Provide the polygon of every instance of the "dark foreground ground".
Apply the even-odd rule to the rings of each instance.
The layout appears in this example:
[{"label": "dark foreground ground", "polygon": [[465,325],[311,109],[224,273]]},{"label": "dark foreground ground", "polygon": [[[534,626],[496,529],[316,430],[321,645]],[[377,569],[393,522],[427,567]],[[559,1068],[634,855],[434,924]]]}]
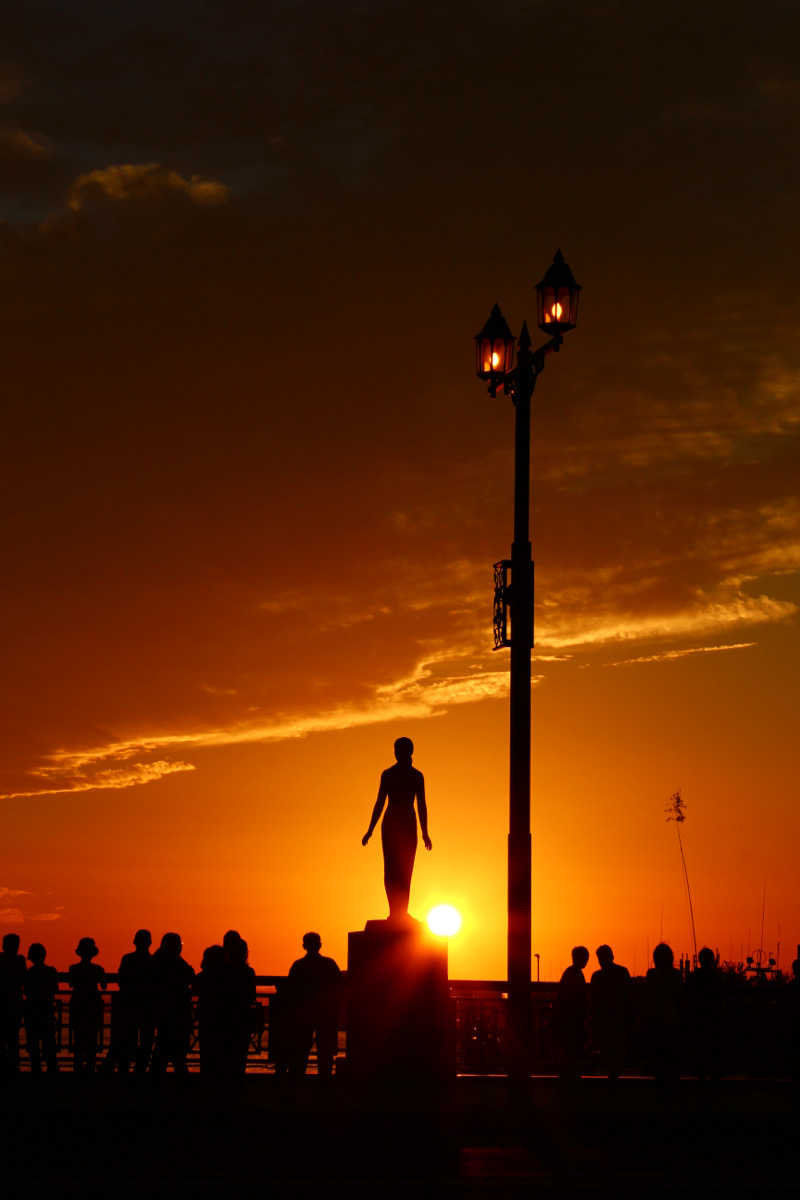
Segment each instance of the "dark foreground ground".
[{"label": "dark foreground ground", "polygon": [[458,1196],[607,1193],[656,1196],[695,1190],[752,1193],[797,1192],[800,1186],[796,1084],[780,1081],[727,1080],[715,1086],[685,1079],[670,1093],[643,1079],[624,1079],[614,1086],[593,1078],[567,1089],[554,1079],[533,1079],[517,1093],[502,1079],[461,1078],[440,1094],[428,1087],[414,1095],[365,1093],[339,1079],[325,1087],[312,1077],[297,1089],[282,1088],[274,1078],[249,1077],[231,1091],[210,1088],[196,1075],[183,1082],[170,1076],[159,1086],[130,1076],[82,1081],[67,1075],[37,1080],[24,1076],[1,1090],[3,1195],[71,1194],[224,1196],[252,1189],[288,1197],[339,1193],[382,1196]]}]

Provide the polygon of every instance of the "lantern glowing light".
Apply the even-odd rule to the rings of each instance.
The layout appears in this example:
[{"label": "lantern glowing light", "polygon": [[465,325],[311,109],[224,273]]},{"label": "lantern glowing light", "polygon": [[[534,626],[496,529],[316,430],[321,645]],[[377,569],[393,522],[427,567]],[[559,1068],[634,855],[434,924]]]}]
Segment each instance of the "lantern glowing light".
[{"label": "lantern glowing light", "polygon": [[536,285],[539,328],[549,334],[562,334],[576,327],[579,295],[581,289],[559,250],[540,283]]},{"label": "lantern glowing light", "polygon": [[498,387],[505,376],[513,368],[514,350],[514,336],[496,303],[489,317],[481,331],[475,336],[476,356],[476,372],[479,378],[490,381]]},{"label": "lantern glowing light", "polygon": [[430,931],[439,937],[450,937],[458,933],[461,928],[462,920],[460,913],[452,905],[442,904],[434,907],[427,915],[427,921]]}]

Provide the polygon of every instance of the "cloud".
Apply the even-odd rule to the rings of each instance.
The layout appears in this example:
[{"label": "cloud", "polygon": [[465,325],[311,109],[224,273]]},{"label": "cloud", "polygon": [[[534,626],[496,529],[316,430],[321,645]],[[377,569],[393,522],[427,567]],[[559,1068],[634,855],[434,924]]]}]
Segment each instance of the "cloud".
[{"label": "cloud", "polygon": [[22,889],[11,888],[4,886],[0,886],[0,900],[7,898],[14,898],[31,894],[28,890]]},{"label": "cloud", "polygon": [[148,202],[177,198],[201,207],[214,207],[224,204],[229,199],[230,191],[226,184],[194,175],[188,178],[155,162],[140,164],[116,164],[93,170],[78,177],[70,187],[67,199],[68,208],[76,213],[108,206],[133,202]]},{"label": "cloud", "polygon": [[[133,756],[135,743],[131,743],[129,748],[112,747],[107,753],[86,752],[82,753],[55,753],[49,757],[54,761],[49,765],[33,768],[28,773],[46,779],[52,779],[57,786],[8,793],[0,798],[5,799],[30,797],[40,795],[68,794],[100,789],[122,789],[155,781],[171,774],[195,770],[194,765],[185,762],[160,760],[148,762],[132,763],[123,767],[111,767],[99,765],[108,760],[122,760]],[[90,767],[96,768],[90,778],[85,772],[85,768]],[[157,743],[147,741],[148,750]]]},{"label": "cloud", "polygon": [[24,916],[22,912],[19,908],[9,907],[4,908],[0,908],[0,923],[7,924],[19,924],[24,923]]},{"label": "cloud", "polygon": [[401,719],[419,719],[442,715],[449,707],[504,697],[508,690],[508,671],[479,669],[468,673],[435,675],[435,668],[454,656],[441,651],[419,662],[410,676],[375,689],[373,704],[345,705],[326,711],[180,733],[149,734],[79,750],[60,750],[49,755],[47,763],[28,772],[47,782],[45,787],[7,793],[1,799],[72,793],[109,788],[125,788],[158,780],[169,774],[196,769],[194,765],[183,761],[129,761],[172,750],[200,750],[281,741]]},{"label": "cloud", "polygon": [[41,160],[50,157],[50,148],[44,139],[35,136],[16,126],[0,126],[0,159],[15,160]]},{"label": "cloud", "polygon": [[671,650],[612,662],[604,665],[611,667],[669,661],[693,655],[712,653],[749,648],[756,646],[757,642],[746,642],[729,644],[688,648],[676,650]]},{"label": "cloud", "polygon": [[59,911],[53,911],[49,912],[44,912],[30,915],[27,919],[30,921],[39,922],[53,922],[62,919],[63,913]]},{"label": "cloud", "polygon": [[601,645],[612,642],[687,637],[696,636],[739,625],[751,625],[783,621],[795,615],[799,610],[797,604],[763,595],[754,597],[738,592],[728,598],[716,600],[703,598],[690,607],[674,611],[651,614],[606,614],[596,618],[584,614],[556,613],[539,622],[537,628],[537,643],[554,648]]}]

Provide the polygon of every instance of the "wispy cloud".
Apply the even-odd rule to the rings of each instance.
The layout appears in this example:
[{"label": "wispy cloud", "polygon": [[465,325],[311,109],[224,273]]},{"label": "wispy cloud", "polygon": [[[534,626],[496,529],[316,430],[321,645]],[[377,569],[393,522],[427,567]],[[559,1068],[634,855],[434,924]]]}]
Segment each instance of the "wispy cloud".
[{"label": "wispy cloud", "polygon": [[0,908],[0,923],[7,924],[19,924],[24,923],[24,916],[20,908],[10,907]]},{"label": "wispy cloud", "polygon": [[219,181],[193,176],[188,178],[155,162],[137,164],[115,164],[80,175],[71,186],[67,202],[73,212],[81,211],[100,200],[119,203],[177,196],[203,207],[215,206],[225,203],[229,197],[230,189]]},{"label": "wispy cloud", "polygon": [[22,889],[12,888],[4,886],[0,886],[0,900],[7,898],[16,898],[22,896],[31,894],[28,890]]},{"label": "wispy cloud", "polygon": [[257,743],[267,743],[304,737],[317,733],[337,731],[394,720],[426,718],[443,714],[449,707],[502,697],[508,690],[508,670],[479,670],[469,673],[435,675],[435,667],[453,655],[435,653],[419,663],[410,676],[376,689],[374,703],[363,705],[342,705],[332,710],[185,732],[153,733],[78,750],[59,750],[49,755],[47,763],[29,772],[45,782],[37,789],[7,793],[2,799],[78,792],[107,788],[125,788],[154,781],[172,773],[194,770],[195,765],[184,761],[146,760],[146,756],[171,751],[202,750]]},{"label": "wispy cloud", "polygon": [[604,665],[612,667],[661,662],[669,661],[699,654],[715,653],[724,651],[745,649],[756,646],[757,642],[746,642],[719,645],[696,647],[658,652],[653,654],[615,661]]},{"label": "wispy cloud", "polygon": [[75,793],[99,789],[122,789],[152,782],[171,774],[196,770],[195,765],[186,762],[161,760],[131,763],[123,767],[103,766],[110,761],[121,761],[157,747],[158,740],[148,739],[143,743],[114,743],[109,747],[83,752],[58,751],[49,756],[49,763],[30,769],[29,774],[53,782],[53,786],[8,793],[0,797],[4,799],[22,798],[43,795]]},{"label": "wispy cloud", "polygon": [[738,592],[729,598],[716,600],[700,600],[694,605],[679,611],[642,615],[604,615],[598,618],[584,614],[556,613],[539,622],[536,642],[549,647],[599,646],[606,643],[699,636],[728,628],[783,621],[798,613],[798,606],[791,601],[775,599],[766,595],[752,597]]}]

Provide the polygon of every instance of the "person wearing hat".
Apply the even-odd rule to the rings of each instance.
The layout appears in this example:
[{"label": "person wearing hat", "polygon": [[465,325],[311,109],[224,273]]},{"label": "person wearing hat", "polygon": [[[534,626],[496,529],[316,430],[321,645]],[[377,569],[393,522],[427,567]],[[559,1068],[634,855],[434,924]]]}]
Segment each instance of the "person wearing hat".
[{"label": "person wearing hat", "polygon": [[70,1025],[73,1045],[74,1067],[77,1074],[87,1075],[94,1071],[99,1038],[102,1028],[103,1006],[101,991],[106,989],[107,984],[103,968],[92,961],[100,951],[91,937],[82,937],[75,950],[80,961],[69,966],[68,979],[72,993],[70,1001]]}]

